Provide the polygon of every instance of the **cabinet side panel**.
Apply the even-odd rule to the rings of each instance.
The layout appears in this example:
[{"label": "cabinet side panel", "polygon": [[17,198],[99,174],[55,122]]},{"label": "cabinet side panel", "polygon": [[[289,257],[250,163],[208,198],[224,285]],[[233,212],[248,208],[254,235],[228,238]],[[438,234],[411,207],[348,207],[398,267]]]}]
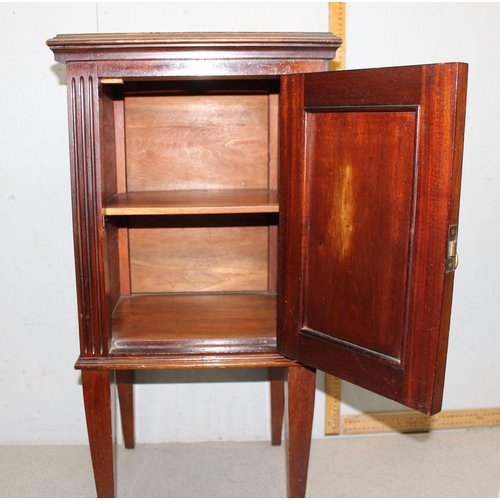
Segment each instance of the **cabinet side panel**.
[{"label": "cabinet side panel", "polygon": [[[99,104],[101,156],[100,160],[102,175],[102,203],[118,192],[120,181],[120,172],[119,166],[120,131],[116,128],[120,126],[120,109],[114,101],[112,87],[103,85],[100,92]],[[120,274],[119,239],[118,235],[120,230],[115,225],[107,223],[105,231],[104,246],[104,256],[107,304],[108,310],[112,311],[120,296]],[[107,324],[110,325],[110,317]]]},{"label": "cabinet side panel", "polygon": [[[279,167],[279,94],[271,94],[269,97],[269,188],[278,190],[279,173],[278,175]],[[270,292],[277,292],[278,255],[278,226],[271,226],[269,229],[269,281],[268,288]]]},{"label": "cabinet side panel", "polygon": [[[125,142],[124,104],[124,103],[122,95],[119,99],[115,97],[114,104],[114,121],[116,160],[117,193],[123,193],[127,192]],[[118,247],[119,273],[120,295],[130,295],[130,271],[129,254],[128,231],[128,221],[121,221],[118,225]]]}]

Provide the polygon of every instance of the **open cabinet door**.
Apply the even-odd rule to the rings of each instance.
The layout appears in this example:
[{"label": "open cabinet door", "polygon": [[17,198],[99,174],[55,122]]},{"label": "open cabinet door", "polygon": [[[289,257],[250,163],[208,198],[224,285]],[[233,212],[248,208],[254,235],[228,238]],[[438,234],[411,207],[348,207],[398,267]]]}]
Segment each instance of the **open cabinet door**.
[{"label": "open cabinet door", "polygon": [[445,64],[283,76],[280,110],[281,155],[280,204],[280,254],[278,350],[287,357],[341,378],[427,414],[437,413],[441,408],[454,274],[466,96],[467,64]]}]

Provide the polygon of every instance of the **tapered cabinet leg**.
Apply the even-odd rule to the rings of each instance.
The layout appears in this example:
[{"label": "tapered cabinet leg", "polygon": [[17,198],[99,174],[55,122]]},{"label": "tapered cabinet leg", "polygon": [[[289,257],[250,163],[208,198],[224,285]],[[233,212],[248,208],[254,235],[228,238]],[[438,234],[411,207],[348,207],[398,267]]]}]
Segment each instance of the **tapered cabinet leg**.
[{"label": "tapered cabinet leg", "polygon": [[284,413],[285,391],[284,385],[285,377],[285,368],[274,368],[268,368],[270,383],[271,405],[271,439],[272,445],[281,445],[282,438],[283,418]]},{"label": "tapered cabinet leg", "polygon": [[82,370],[82,377],[83,392],[90,448],[97,493],[99,498],[110,498],[115,496],[114,466],[113,451],[113,437],[111,387],[113,372],[105,371]]},{"label": "tapered cabinet leg", "polygon": [[293,498],[305,498],[308,467],[311,441],[314,405],[316,378],[316,373],[314,369],[299,366],[289,368],[288,381],[288,462],[289,488],[289,496]]},{"label": "tapered cabinet leg", "polygon": [[128,449],[133,449],[135,446],[134,423],[133,385],[135,378],[135,372],[132,370],[120,370],[115,372],[119,403],[123,434],[125,446]]}]

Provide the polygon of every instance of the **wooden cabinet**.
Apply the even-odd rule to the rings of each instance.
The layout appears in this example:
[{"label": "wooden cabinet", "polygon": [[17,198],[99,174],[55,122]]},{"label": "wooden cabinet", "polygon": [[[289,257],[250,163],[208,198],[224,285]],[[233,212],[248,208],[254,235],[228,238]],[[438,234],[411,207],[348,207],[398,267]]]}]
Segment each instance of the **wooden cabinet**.
[{"label": "wooden cabinet", "polygon": [[455,264],[467,66],[460,63],[325,73],[325,62],[334,57],[341,40],[329,33],[164,34],[60,35],[48,41],[57,61],[67,64],[67,73],[74,230],[81,352],[75,368],[81,369],[90,443],[98,496],[114,496],[111,385],[116,375],[126,446],[134,447],[132,386],[134,370],[215,367],[269,367],[271,379],[273,444],[280,443],[284,401],[284,375],[288,367],[289,457],[290,496],[304,496],[314,403],[315,367],[429,414],[440,411]]}]

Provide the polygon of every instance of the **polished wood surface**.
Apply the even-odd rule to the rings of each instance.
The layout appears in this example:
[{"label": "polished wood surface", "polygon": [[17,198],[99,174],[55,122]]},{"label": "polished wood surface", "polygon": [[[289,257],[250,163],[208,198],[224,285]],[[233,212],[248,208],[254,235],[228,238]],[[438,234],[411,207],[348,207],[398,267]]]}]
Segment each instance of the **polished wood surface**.
[{"label": "polished wood surface", "polygon": [[270,389],[271,401],[271,443],[276,446],[281,445],[282,439],[283,422],[285,403],[285,380],[286,374],[284,368],[269,368]]},{"label": "polished wood surface", "polygon": [[452,272],[445,268],[449,225],[457,223],[467,70],[466,64],[446,64],[285,77],[281,153],[290,168],[284,169],[280,203],[285,266],[281,269],[282,291],[280,309],[284,326],[278,337],[279,352],[431,415],[439,410],[441,405],[450,312]]},{"label": "polished wood surface", "polygon": [[269,226],[265,225],[268,217],[236,217],[214,217],[204,216],[200,219],[193,219],[182,216],[181,220],[169,218],[165,220],[158,218],[154,220],[134,219],[129,222],[129,244],[131,287],[133,293],[212,292],[231,291],[235,292],[256,291],[266,291],[268,286],[269,236]]},{"label": "polished wood surface", "polygon": [[288,373],[288,452],[289,474],[289,498],[305,498],[306,490],[312,430],[316,381],[316,371],[308,367],[297,366],[289,368]]},{"label": "polished wood surface", "polygon": [[114,406],[111,391],[113,379],[113,372],[105,371],[83,370],[82,375],[82,381],[84,402],[91,455],[97,494],[101,498],[111,498],[115,496],[114,466],[113,451],[114,446],[113,433],[113,420]]},{"label": "polished wood surface", "polygon": [[[110,283],[106,278],[107,263],[105,259],[104,236],[102,229],[102,197],[106,190],[100,171],[101,157],[99,153],[101,143],[105,142],[98,132],[106,122],[99,112],[100,101],[95,63],[75,63],[68,66],[67,71],[69,130],[74,241],[75,264],[81,356],[107,356],[110,313],[114,304],[108,304],[106,293],[106,285]],[[104,162],[107,156],[103,154]]]},{"label": "polished wood surface", "polygon": [[47,42],[59,62],[67,63],[70,152],[80,344],[81,348],[76,368],[81,369],[91,452],[99,497],[114,495],[111,394],[113,371],[122,371],[117,378],[126,446],[133,447],[133,370],[144,369],[271,367],[272,443],[280,442],[283,411],[283,368],[290,367],[288,382],[289,495],[305,496],[315,388],[314,366],[424,412],[435,413],[441,404],[454,272],[445,272],[448,225],[457,223],[465,106],[467,65],[453,64],[324,74],[326,60],[333,58],[341,40],[331,34],[266,33],[60,35]]},{"label": "polished wood surface", "polygon": [[268,97],[264,95],[208,95],[168,96],[149,96],[125,97],[125,122],[127,166],[127,190],[131,192],[154,190],[227,189],[268,189],[269,154],[268,133]]},{"label": "polished wood surface", "polygon": [[279,213],[278,196],[277,190],[260,189],[256,190],[250,189],[222,189],[220,190],[168,191],[146,191],[122,193],[115,195],[107,201],[103,213],[108,216],[141,215],[223,214],[248,213]]},{"label": "polished wood surface", "polygon": [[[400,333],[404,329],[406,292],[408,275],[407,261],[410,243],[411,217],[417,116],[416,111],[370,112],[312,112],[308,118],[310,167],[307,174],[311,184],[309,214],[311,225],[308,235],[307,263],[309,282],[304,294],[304,307],[307,312],[306,324],[308,328],[379,353],[389,358],[400,359],[404,341]],[[348,129],[353,134],[337,133]]]},{"label": "polished wood surface", "polygon": [[[342,40],[331,33],[249,32],[210,32],[180,33],[127,33],[61,34],[47,41],[47,45],[53,50],[57,61],[62,62],[89,60],[111,62],[125,60],[148,60],[162,59],[166,62],[180,60],[188,62],[180,67],[187,68],[196,68],[198,75],[211,74],[202,71],[209,68],[212,74],[219,74],[216,67],[210,65],[210,61],[215,60],[220,61],[224,74],[238,73],[247,75],[257,71],[261,74],[282,74],[300,70],[311,71],[311,64],[296,67],[295,63],[305,59],[311,61],[317,60],[323,67],[319,66],[318,72],[324,69],[324,61],[334,58],[336,49],[341,45]],[[179,66],[171,66],[169,71],[175,75]],[[247,60],[251,60],[253,68],[248,67]]]},{"label": "polished wood surface", "polygon": [[134,410],[134,401],[133,386],[135,379],[135,371],[131,370],[117,370],[115,373],[116,383],[118,394],[120,410],[121,423],[123,434],[125,448],[130,449],[135,448]]},{"label": "polished wood surface", "polygon": [[203,352],[196,352],[187,354],[183,353],[149,354],[120,355],[104,357],[79,357],[75,365],[75,369],[88,370],[149,370],[205,368],[261,368],[297,366],[297,363],[273,350],[241,351],[220,352],[203,354]]},{"label": "polished wood surface", "polygon": [[[278,205],[280,75],[324,70],[326,60],[332,58],[341,41],[332,34],[267,33],[263,34],[151,34],[61,35],[47,42],[58,61],[67,63],[75,249],[79,309],[81,353],[75,367],[83,371],[88,425],[98,496],[114,495],[113,452],[108,431],[112,413],[109,403],[111,374],[116,370],[125,446],[134,447],[133,406],[133,372],[138,369],[266,367],[270,369],[272,443],[280,443],[284,408],[284,368],[299,365],[276,352],[276,300],[278,267]],[[301,491],[306,481],[302,473],[290,479],[303,485],[290,491]],[[301,411],[291,410],[296,424],[302,417]],[[302,391],[291,390],[295,397],[304,397]],[[304,456],[290,455],[304,465]],[[303,439],[295,433],[294,442]]]},{"label": "polished wood surface", "polygon": [[200,349],[206,353],[212,351],[264,350],[271,351],[276,347],[276,296],[271,294],[183,294],[181,295],[138,295],[121,299],[114,311],[111,353],[182,352],[188,353]]},{"label": "polished wood surface", "polygon": [[[247,95],[252,89],[245,85],[215,81],[210,84],[159,85],[127,85],[125,92],[125,125],[127,168],[126,193],[118,193],[107,202],[103,212],[107,215],[177,215],[263,213],[277,213],[277,146],[276,133],[270,133],[269,128],[277,128],[277,100],[267,94],[277,88],[274,81],[262,83],[259,79],[255,84],[264,95]],[[277,245],[276,233],[263,227],[251,227],[246,223],[237,225],[228,219],[214,224],[212,219],[200,219],[195,228],[187,227],[190,218],[178,221],[179,227],[138,227],[138,219],[131,220],[128,232],[131,285],[131,292],[138,293],[233,291],[263,291],[277,281],[275,268]],[[157,95],[165,92],[177,94],[186,88],[189,95]],[[237,95],[206,95],[214,92],[236,92]],[[199,227],[206,221],[208,227]]]}]

